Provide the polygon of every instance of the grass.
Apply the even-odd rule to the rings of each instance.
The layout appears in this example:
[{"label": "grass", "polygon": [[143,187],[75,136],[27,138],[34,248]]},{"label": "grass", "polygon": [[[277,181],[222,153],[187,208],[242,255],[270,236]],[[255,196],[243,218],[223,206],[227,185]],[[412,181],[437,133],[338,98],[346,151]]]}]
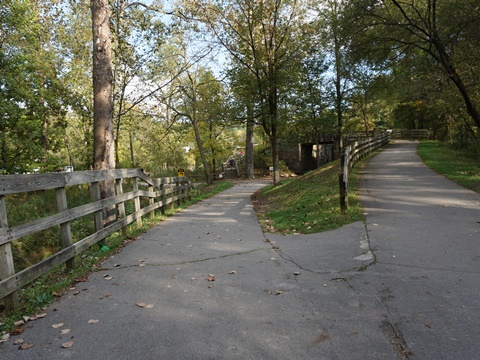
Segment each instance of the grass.
[{"label": "grass", "polygon": [[100,246],[94,245],[75,258],[75,262],[76,266],[74,270],[66,271],[64,266],[60,266],[52,270],[39,278],[29,285],[19,291],[19,296],[20,306],[16,311],[10,314],[0,313],[0,340],[4,334],[10,332],[16,327],[15,322],[21,320],[23,316],[29,316],[41,312],[43,308],[55,300],[78,282],[85,281],[86,277],[92,272],[98,271],[103,261],[113,254],[118,252],[129,243],[135,240],[138,235],[163,220],[168,216],[204,199],[209,197],[233,186],[235,184],[228,182],[216,182],[212,185],[208,186],[203,185],[197,186],[192,195],[192,199],[176,208],[172,211],[167,211],[165,215],[157,214],[154,219],[150,219],[147,215],[143,219],[143,227],[138,229],[134,223],[127,228],[127,236],[125,237],[120,231],[101,241],[108,246],[108,250],[102,250]]},{"label": "grass", "polygon": [[438,173],[449,179],[454,181],[463,186],[476,192],[480,193],[480,160],[465,150],[455,148],[451,145],[437,141],[423,141],[419,144],[418,153],[426,165]]},{"label": "grass", "polygon": [[340,161],[335,161],[297,178],[283,180],[279,185],[266,187],[255,195],[254,202],[260,222],[265,231],[289,234],[295,233],[310,234],[335,229],[356,221],[363,220],[362,209],[356,194],[358,170],[362,163],[358,164],[351,173],[349,180],[349,186],[348,209],[346,214],[342,214],[340,210],[340,202],[338,176],[340,169]]}]

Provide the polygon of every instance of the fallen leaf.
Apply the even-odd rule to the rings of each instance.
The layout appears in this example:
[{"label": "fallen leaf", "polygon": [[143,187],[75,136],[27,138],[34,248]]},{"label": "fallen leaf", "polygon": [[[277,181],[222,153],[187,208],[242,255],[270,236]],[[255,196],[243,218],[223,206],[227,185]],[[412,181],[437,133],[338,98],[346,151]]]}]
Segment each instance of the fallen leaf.
[{"label": "fallen leaf", "polygon": [[105,294],[101,297],[98,299],[102,299],[112,296],[112,294],[111,293],[107,293]]},{"label": "fallen leaf", "polygon": [[73,346],[75,342],[74,341],[71,341],[63,343],[61,347],[64,348],[68,348],[72,346],[72,344]]},{"label": "fallen leaf", "polygon": [[14,341],[14,345],[19,345],[24,343],[24,340],[22,339],[18,339]]},{"label": "fallen leaf", "polygon": [[78,277],[74,279],[75,284],[76,283],[81,282],[86,282],[88,281],[88,277]]},{"label": "fallen leaf", "polygon": [[427,328],[431,328],[433,326],[429,323],[425,323],[425,325]]},{"label": "fallen leaf", "polygon": [[152,304],[140,303],[136,303],[137,306],[143,308],[150,309],[154,307],[154,305]]},{"label": "fallen leaf", "polygon": [[228,273],[230,274],[235,274],[238,272],[235,270],[233,270]]},{"label": "fallen leaf", "polygon": [[112,277],[110,276],[106,276],[108,277],[104,277],[104,280],[108,280],[106,281],[111,280],[112,280]]},{"label": "fallen leaf", "polygon": [[283,293],[284,292],[280,290],[276,290],[275,295],[279,295]]},{"label": "fallen leaf", "polygon": [[6,334],[5,334],[1,337],[0,338],[0,343],[2,343],[8,341],[10,337],[10,334],[8,333]]},{"label": "fallen leaf", "polygon": [[95,324],[99,322],[99,320],[97,319],[91,319],[87,322],[90,324]]},{"label": "fallen leaf", "polygon": [[300,275],[300,272],[295,272],[292,274],[296,276]]},{"label": "fallen leaf", "polygon": [[24,320],[21,320],[14,322],[14,326],[17,327],[21,326],[25,324],[25,321]]},{"label": "fallen leaf", "polygon": [[57,323],[59,324],[54,324],[53,323],[52,328],[56,329],[63,326],[65,324],[63,323]]},{"label": "fallen leaf", "polygon": [[215,277],[213,275],[209,275],[207,279],[207,281],[211,282],[215,281]]},{"label": "fallen leaf", "polygon": [[24,332],[22,331],[26,330],[22,327],[17,327],[19,328],[16,328],[13,330],[11,332],[12,335],[18,335],[22,333]]},{"label": "fallen leaf", "polygon": [[196,277],[193,277],[189,280],[193,281],[196,280]]},{"label": "fallen leaf", "polygon": [[33,345],[32,343],[27,343],[22,345],[18,348],[21,350],[25,350],[30,348],[34,346]]},{"label": "fallen leaf", "polygon": [[72,329],[62,329],[61,332],[62,335],[68,334],[71,330]]},{"label": "fallen leaf", "polygon": [[35,316],[35,320],[41,318],[43,318],[47,316],[47,313],[41,313],[36,315]]},{"label": "fallen leaf", "polygon": [[275,257],[271,257],[271,258],[268,259],[274,261],[277,259]]}]

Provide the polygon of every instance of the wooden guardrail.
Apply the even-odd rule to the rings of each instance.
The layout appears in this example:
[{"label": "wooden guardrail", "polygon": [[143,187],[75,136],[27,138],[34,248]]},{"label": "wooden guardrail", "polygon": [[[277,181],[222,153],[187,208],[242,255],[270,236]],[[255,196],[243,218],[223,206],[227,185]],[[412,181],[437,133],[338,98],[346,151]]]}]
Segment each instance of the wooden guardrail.
[{"label": "wooden guardrail", "polygon": [[[68,269],[74,266],[73,259],[79,253],[117,231],[124,229],[129,224],[136,221],[138,226],[142,226],[142,216],[149,214],[153,218],[156,208],[164,212],[167,205],[173,206],[190,197],[190,192],[193,186],[186,177],[151,178],[138,169],[121,169],[119,170],[87,171],[64,173],[54,173],[23,175],[10,175],[0,176],[0,300],[4,300],[7,311],[14,310],[18,301],[17,290],[59,265],[66,263]],[[59,225],[62,249],[46,259],[18,272],[15,272],[11,243],[24,237]],[[5,197],[14,194],[43,191],[49,189],[55,189],[57,209],[57,213],[16,226],[9,227]],[[94,214],[95,232],[76,242],[72,243],[71,222],[88,214]],[[88,184],[92,199],[90,203],[72,208],[68,207],[66,191],[67,187]],[[116,195],[106,199],[100,199],[99,181],[115,181]],[[104,226],[102,216],[103,210],[113,206],[117,207],[117,220]],[[134,200],[134,212],[126,216],[125,202]],[[133,182],[133,190],[123,193],[123,182],[128,179]],[[140,198],[149,198],[148,205],[143,207]]]},{"label": "wooden guardrail", "polygon": [[425,139],[429,139],[430,135],[430,133],[428,129],[409,130],[401,129],[394,129],[391,135],[392,140],[393,139],[418,140]]},{"label": "wooden guardrail", "polygon": [[345,213],[348,206],[348,179],[351,168],[362,158],[368,154],[385,145],[390,141],[390,133],[385,133],[374,138],[369,138],[351,143],[343,149],[341,156],[341,172],[339,175],[340,201],[341,212]]}]

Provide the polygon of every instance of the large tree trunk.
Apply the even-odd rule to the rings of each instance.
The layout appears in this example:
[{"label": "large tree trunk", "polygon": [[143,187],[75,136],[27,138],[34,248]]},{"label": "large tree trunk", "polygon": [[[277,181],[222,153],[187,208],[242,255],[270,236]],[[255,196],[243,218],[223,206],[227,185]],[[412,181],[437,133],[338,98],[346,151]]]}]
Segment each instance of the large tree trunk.
[{"label": "large tree trunk", "polygon": [[208,186],[209,185],[213,182],[212,181],[211,174],[210,174],[208,161],[207,161],[202,144],[202,143],[199,130],[198,125],[195,114],[194,117],[191,119],[194,130],[196,140],[199,152],[202,162],[204,168],[205,180]]},{"label": "large tree trunk", "polygon": [[271,128],[271,132],[270,136],[272,152],[273,170],[273,184],[276,185],[280,182],[280,169],[278,147],[278,100],[277,77],[277,70],[275,67],[275,61],[272,61],[269,68],[269,119]]},{"label": "large tree trunk", "polygon": [[477,109],[471,97],[470,93],[462,79],[456,68],[453,64],[446,50],[444,45],[436,34],[435,34],[433,42],[438,51],[439,55],[439,61],[443,67],[445,71],[457,88],[462,96],[468,113],[473,120],[476,126],[480,129],[480,114]]},{"label": "large tree trunk", "polygon": [[255,124],[253,116],[253,108],[250,102],[247,105],[247,111],[246,134],[246,141],[245,164],[245,179],[254,179],[254,130]]},{"label": "large tree trunk", "polygon": [[[92,14],[93,50],[93,81],[94,103],[94,170],[106,170],[115,168],[114,153],[113,122],[112,120],[113,114],[113,85],[112,62],[110,24],[111,11],[108,6],[108,0],[92,0],[91,4]],[[105,198],[114,196],[114,180],[100,183],[101,198]],[[104,210],[104,222],[107,223],[115,219],[114,207]]]}]

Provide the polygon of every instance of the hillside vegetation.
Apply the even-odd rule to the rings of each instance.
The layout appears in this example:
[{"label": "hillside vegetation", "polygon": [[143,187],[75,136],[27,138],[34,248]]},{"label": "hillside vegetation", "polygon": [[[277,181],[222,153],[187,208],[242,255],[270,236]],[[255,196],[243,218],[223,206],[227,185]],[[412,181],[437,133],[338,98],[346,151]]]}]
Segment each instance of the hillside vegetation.
[{"label": "hillside vegetation", "polygon": [[349,188],[348,209],[346,214],[341,214],[340,207],[338,177],[340,170],[340,164],[338,160],[298,177],[285,179],[277,186],[267,186],[254,196],[254,203],[261,224],[266,232],[301,233],[306,234],[335,229],[347,224],[363,219],[361,207],[356,192],[356,182],[358,165],[353,171],[349,180]]},{"label": "hillside vegetation", "polygon": [[[260,222],[265,231],[289,234],[296,233],[307,234],[331,230],[356,221],[363,220],[363,211],[359,199],[356,194],[358,169],[362,166],[362,162],[353,169],[349,182],[349,206],[346,215],[340,213],[338,177],[341,168],[338,160],[299,177],[284,180],[277,186],[269,186],[263,189],[255,195],[254,202]],[[467,188],[480,193],[480,161],[474,154],[463,149],[459,149],[449,144],[436,141],[424,141],[419,144],[418,153],[427,166],[444,176]]]},{"label": "hillside vegetation", "polygon": [[448,178],[469,189],[480,193],[480,162],[479,155],[464,149],[459,149],[449,144],[436,141],[424,141],[419,144],[418,153],[426,165],[438,173]]}]

